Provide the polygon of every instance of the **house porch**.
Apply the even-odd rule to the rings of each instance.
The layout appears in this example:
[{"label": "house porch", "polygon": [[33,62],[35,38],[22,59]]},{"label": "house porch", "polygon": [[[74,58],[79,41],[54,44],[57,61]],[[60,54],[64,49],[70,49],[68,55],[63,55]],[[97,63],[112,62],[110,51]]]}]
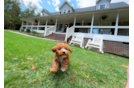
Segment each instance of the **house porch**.
[{"label": "house porch", "polygon": [[60,15],[56,16],[49,16],[43,17],[33,18],[21,19],[27,23],[22,22],[22,24],[21,28],[23,28],[27,29],[28,28],[32,30],[30,31],[36,31],[39,33],[44,33],[44,37],[45,35],[46,37],[47,33],[49,34],[53,33],[66,34],[65,40],[67,41],[67,40],[70,36],[74,36],[78,33],[81,32],[85,34],[84,38],[93,38],[93,36],[97,34],[98,35],[103,35],[104,39],[104,40],[113,41],[125,42],[129,42],[129,8],[127,9],[122,9],[108,10],[92,12],[77,13],[65,14]]}]

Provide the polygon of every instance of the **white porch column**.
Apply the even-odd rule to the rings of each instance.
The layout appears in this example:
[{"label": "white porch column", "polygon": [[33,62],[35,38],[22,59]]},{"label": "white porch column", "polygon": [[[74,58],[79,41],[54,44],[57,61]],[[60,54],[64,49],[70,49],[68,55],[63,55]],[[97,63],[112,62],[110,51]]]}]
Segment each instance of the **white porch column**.
[{"label": "white porch column", "polygon": [[116,22],[115,29],[114,36],[117,36],[118,31],[118,27],[119,17],[119,12],[117,13]]},{"label": "white porch column", "polygon": [[37,30],[39,30],[40,20],[38,20],[38,25]]},{"label": "white porch column", "polygon": [[74,22],[73,26],[75,26],[76,22],[76,17],[75,15]]},{"label": "white porch column", "polygon": [[44,36],[46,36],[47,26],[48,20],[46,20],[45,28],[44,32]]},{"label": "white porch column", "polygon": [[20,28],[20,32],[23,27],[23,22],[24,24],[23,20]]},{"label": "white porch column", "polygon": [[33,22],[32,20],[31,30],[32,32]]},{"label": "white porch column", "polygon": [[92,34],[93,27],[94,21],[94,15],[93,13],[92,18],[91,25],[90,34]]},{"label": "white porch column", "polygon": [[27,21],[26,27],[24,31],[26,31],[28,24],[28,23]]},{"label": "white porch column", "polygon": [[67,27],[65,38],[66,43],[67,42],[67,38],[68,30],[69,27]]},{"label": "white porch column", "polygon": [[57,28],[57,23],[58,19],[56,17],[55,28],[55,33]]}]

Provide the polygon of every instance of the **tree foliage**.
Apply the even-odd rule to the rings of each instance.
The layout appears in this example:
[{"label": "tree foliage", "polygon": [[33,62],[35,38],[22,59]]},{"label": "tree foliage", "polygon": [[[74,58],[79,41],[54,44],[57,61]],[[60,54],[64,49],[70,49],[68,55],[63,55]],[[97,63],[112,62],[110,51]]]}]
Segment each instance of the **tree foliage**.
[{"label": "tree foliage", "polygon": [[32,3],[29,3],[29,7],[24,10],[22,10],[21,5],[17,0],[4,0],[4,28],[9,29],[10,28],[11,29],[15,29],[16,24],[17,24],[21,25],[21,21],[20,18],[24,18],[31,17],[40,16],[40,14],[37,14],[36,16],[35,11],[37,10],[36,6],[32,7],[30,4]]}]

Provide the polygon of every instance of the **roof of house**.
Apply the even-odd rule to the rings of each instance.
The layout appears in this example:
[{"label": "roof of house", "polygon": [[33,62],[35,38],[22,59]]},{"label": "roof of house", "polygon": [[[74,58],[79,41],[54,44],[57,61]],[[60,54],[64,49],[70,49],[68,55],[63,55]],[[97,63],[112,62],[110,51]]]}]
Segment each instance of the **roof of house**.
[{"label": "roof of house", "polygon": [[43,8],[42,12],[45,12],[49,14],[50,15],[51,14],[48,10],[44,9]]},{"label": "roof of house", "polygon": [[126,3],[124,2],[120,2],[118,3],[112,3],[110,4],[110,8],[114,8],[123,7],[130,6]]},{"label": "roof of house", "polygon": [[73,6],[66,0],[65,0],[63,4],[58,8],[60,9],[66,2],[73,10]]},{"label": "roof of house", "polygon": [[[96,3],[100,1],[101,0],[96,0]],[[110,1],[111,3],[111,0]]]},{"label": "roof of house", "polygon": [[[118,8],[123,7],[130,6],[126,3],[124,2],[119,2],[117,3],[110,3],[110,7],[108,9]],[[80,12],[93,11],[97,10],[96,7],[97,6],[94,6],[90,7],[82,8],[74,9],[74,11],[75,13]],[[58,12],[55,12],[51,13],[51,15],[58,15],[60,13]]]}]

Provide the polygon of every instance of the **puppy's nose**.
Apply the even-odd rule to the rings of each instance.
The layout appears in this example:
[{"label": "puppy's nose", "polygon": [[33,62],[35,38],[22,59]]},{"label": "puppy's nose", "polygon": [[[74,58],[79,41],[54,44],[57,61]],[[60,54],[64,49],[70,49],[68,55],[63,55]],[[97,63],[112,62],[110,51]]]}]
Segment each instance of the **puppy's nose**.
[{"label": "puppy's nose", "polygon": [[63,51],[63,54],[65,54],[65,51]]}]

